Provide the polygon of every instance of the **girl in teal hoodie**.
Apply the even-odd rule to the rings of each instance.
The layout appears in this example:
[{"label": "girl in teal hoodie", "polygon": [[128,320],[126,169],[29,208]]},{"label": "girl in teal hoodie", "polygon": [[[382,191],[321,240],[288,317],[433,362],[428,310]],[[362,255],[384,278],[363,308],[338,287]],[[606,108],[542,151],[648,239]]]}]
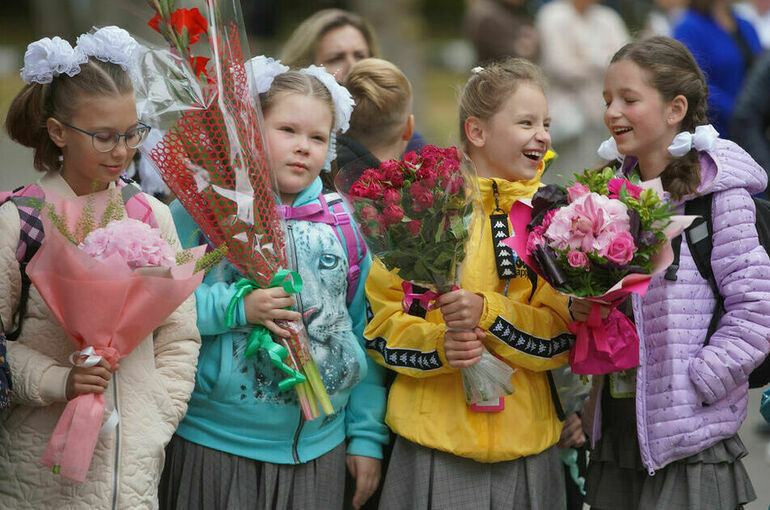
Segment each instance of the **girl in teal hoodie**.
[{"label": "girl in teal hoodie", "polygon": [[[346,211],[333,194],[323,194],[319,175],[327,155],[331,133],[346,129],[352,107],[350,96],[322,67],[292,71],[269,58],[257,57],[252,63],[264,118],[263,128],[271,167],[277,178],[282,211],[287,221],[287,252],[304,281],[304,289],[295,299],[280,288],[254,290],[237,304],[234,328],[225,327],[226,310],[236,291],[234,284],[242,275],[226,260],[213,269],[196,292],[198,324],[203,340],[195,387],[187,412],[167,450],[167,459],[160,489],[160,508],[213,510],[233,508],[275,509],[342,508],[346,465],[356,481],[354,506],[362,505],[379,484],[381,451],[388,438],[384,423],[385,395],[382,370],[364,352],[362,335],[365,322],[364,285],[371,261]],[[248,334],[253,324],[263,324],[276,335],[289,336],[277,323],[275,319],[304,320],[313,354],[336,413],[305,422],[294,391],[280,391],[277,383],[286,376],[273,366],[264,350],[251,357],[243,356]],[[200,244],[199,228],[177,201],[171,207],[180,238],[191,245]],[[317,218],[333,218],[332,225]]]}]

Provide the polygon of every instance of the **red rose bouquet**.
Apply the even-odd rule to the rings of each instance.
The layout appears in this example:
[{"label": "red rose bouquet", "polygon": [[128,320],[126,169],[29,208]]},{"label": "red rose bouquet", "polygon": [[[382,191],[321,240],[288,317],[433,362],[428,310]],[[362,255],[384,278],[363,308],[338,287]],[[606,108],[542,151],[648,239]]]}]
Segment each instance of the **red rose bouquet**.
[{"label": "red rose bouquet", "polygon": [[[509,214],[515,235],[505,241],[522,259],[557,290],[573,297],[587,298],[595,302],[587,322],[574,322],[568,327],[577,337],[570,353],[570,364],[574,373],[588,375],[621,371],[638,365],[638,337],[635,327],[627,317],[615,308],[632,292],[644,295],[652,276],[668,267],[674,259],[669,240],[683,231],[692,219],[675,215],[669,205],[661,200],[662,190],[659,180],[634,184],[630,180],[616,177],[614,169],[606,168],[600,171],[587,171],[575,176],[575,182],[569,187],[550,185],[540,188],[531,199],[531,206],[521,202],[516,203]],[[599,308],[600,303],[614,308],[608,317],[602,321]]]},{"label": "red rose bouquet", "polygon": [[[469,225],[473,219],[477,194],[475,175],[471,165],[462,161],[455,147],[443,148],[427,145],[419,152],[406,153],[402,161],[392,160],[383,162],[378,169],[366,169],[362,173],[342,171],[337,178],[337,186],[347,197],[353,206],[353,213],[372,253],[380,259],[388,270],[395,271],[403,280],[404,299],[402,303],[405,314],[416,299],[427,311],[433,308],[433,302],[440,294],[457,288],[469,238]],[[480,362],[471,367],[462,369],[468,405],[501,397],[514,391],[510,380],[513,370],[506,363],[496,358],[485,349]],[[416,292],[415,285],[427,288],[424,292]]]}]

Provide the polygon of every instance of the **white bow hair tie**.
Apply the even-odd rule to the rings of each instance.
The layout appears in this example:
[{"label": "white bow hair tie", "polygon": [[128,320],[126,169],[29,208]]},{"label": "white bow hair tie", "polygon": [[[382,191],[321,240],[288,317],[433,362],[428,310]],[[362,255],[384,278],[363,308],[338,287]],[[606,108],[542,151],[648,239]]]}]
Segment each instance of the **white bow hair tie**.
[{"label": "white bow hair tie", "polygon": [[[719,136],[718,132],[711,124],[696,126],[695,133],[684,131],[676,135],[667,149],[670,154],[675,157],[681,157],[685,155],[693,148],[699,151],[707,151],[712,149]],[[602,158],[609,161],[617,160],[622,161],[624,156],[618,152],[617,144],[614,138],[611,137],[601,143],[596,153]]]},{"label": "white bow hair tie", "polygon": [[681,132],[675,136],[672,142],[668,147],[669,153],[675,157],[681,157],[688,153],[693,148],[699,151],[707,151],[712,149],[715,142],[719,136],[718,131],[710,124],[697,126],[694,134],[687,131]]},{"label": "white bow hair tie", "polygon": [[596,153],[604,160],[611,161],[616,160],[623,161],[624,156],[618,152],[617,144],[616,144],[615,138],[611,137],[601,143]]}]

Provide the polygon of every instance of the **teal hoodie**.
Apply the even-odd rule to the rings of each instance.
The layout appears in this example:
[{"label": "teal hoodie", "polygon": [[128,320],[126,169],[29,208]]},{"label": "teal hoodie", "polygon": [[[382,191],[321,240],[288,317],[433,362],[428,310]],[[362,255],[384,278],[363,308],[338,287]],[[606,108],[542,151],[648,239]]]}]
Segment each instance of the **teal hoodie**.
[{"label": "teal hoodie", "polygon": [[[307,462],[325,454],[347,439],[347,454],[380,458],[389,434],[384,423],[385,405],[384,370],[366,354],[363,341],[366,308],[364,285],[372,261],[368,255],[361,265],[361,272],[352,303],[346,306],[348,258],[331,225],[290,219],[287,239],[297,256],[298,271],[305,282],[299,300],[312,351],[336,414],[304,422],[294,390],[281,392],[277,385],[286,375],[272,366],[263,349],[249,359],[243,355],[249,330],[242,300],[237,307],[236,326],[232,329],[225,328],[225,312],[236,290],[233,283],[242,276],[229,261],[222,261],[208,273],[196,293],[198,324],[202,340],[196,383],[186,414],[177,431],[178,436],[198,444],[240,456],[273,463],[292,464]],[[201,244],[201,235],[195,222],[177,201],[170,206],[179,236],[185,247]],[[296,207],[318,202],[322,185],[319,177],[295,198]]]}]

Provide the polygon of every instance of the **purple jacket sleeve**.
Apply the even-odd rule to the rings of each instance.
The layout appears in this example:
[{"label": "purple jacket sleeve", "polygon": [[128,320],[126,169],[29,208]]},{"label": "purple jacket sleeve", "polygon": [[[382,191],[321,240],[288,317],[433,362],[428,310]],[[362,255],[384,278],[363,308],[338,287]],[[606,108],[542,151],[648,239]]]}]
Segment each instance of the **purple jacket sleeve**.
[{"label": "purple jacket sleeve", "polygon": [[715,194],[712,211],[714,232],[713,237],[712,267],[719,291],[723,297],[726,312],[710,341],[691,362],[689,368],[690,379],[705,403],[709,404],[721,399],[738,387],[745,384],[751,371],[760,364],[770,350],[770,258],[765,250],[759,243],[755,222],[755,206],[749,194],[745,189],[730,189]]}]

